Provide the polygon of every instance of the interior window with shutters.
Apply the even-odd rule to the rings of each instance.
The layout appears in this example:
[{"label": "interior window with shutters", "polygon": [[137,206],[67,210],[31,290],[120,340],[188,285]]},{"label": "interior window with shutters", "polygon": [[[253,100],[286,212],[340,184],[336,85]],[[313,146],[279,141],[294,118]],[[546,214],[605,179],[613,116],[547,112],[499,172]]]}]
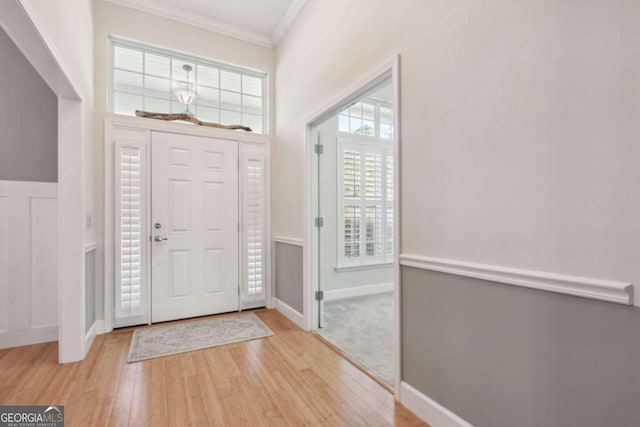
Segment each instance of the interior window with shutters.
[{"label": "interior window with shutters", "polygon": [[392,139],[393,141],[393,110],[390,104],[373,99],[365,99],[351,105],[338,115],[338,157],[339,207],[338,248],[339,258],[338,263],[340,267],[386,263],[393,261],[394,246],[394,196],[393,192],[394,180]]},{"label": "interior window with shutters", "polygon": [[[187,106],[181,103],[178,96],[183,89],[190,88],[196,95],[189,109],[199,120],[225,124],[239,124],[247,126],[257,133],[267,133],[266,73],[220,63],[111,37],[112,49],[111,91],[111,111],[116,114],[135,115],[136,110],[161,113],[181,113],[186,111]],[[187,74],[185,67],[192,70]]]},{"label": "interior window with shutters", "polygon": [[391,145],[372,141],[356,140],[348,138],[339,138],[339,189],[339,240],[340,266],[350,266],[393,262],[393,158]]}]

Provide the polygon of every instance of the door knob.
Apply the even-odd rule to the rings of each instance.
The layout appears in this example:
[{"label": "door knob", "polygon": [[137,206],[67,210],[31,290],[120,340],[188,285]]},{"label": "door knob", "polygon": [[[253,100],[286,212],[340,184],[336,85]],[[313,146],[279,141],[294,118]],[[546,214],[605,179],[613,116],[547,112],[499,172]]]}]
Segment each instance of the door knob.
[{"label": "door knob", "polygon": [[158,235],[157,234],[154,238],[155,243],[156,242],[159,242],[168,240],[168,238],[164,238]]}]

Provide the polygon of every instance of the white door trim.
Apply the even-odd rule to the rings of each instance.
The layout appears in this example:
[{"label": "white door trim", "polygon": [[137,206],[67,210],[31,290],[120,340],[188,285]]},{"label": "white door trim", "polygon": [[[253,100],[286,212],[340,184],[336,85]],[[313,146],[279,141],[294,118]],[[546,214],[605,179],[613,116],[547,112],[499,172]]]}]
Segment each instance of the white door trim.
[{"label": "white door trim", "polygon": [[49,40],[49,36],[38,31],[44,27],[34,20],[35,14],[30,11],[28,5],[18,0],[8,0],[0,2],[0,25],[58,97],[58,215],[59,235],[65,237],[58,242],[58,321],[59,359],[60,363],[72,362],[83,359],[91,344],[85,342],[84,263],[84,148],[86,137],[91,134],[90,129],[85,126],[87,107],[79,91],[69,77],[68,69],[62,57]]},{"label": "white door trim", "polygon": [[318,288],[317,271],[318,267],[317,252],[318,233],[313,221],[315,202],[318,188],[314,146],[312,135],[313,128],[339,112],[351,102],[357,99],[384,80],[391,76],[394,93],[394,139],[393,146],[395,175],[394,180],[394,318],[394,350],[395,378],[394,389],[396,399],[400,400],[401,366],[401,332],[400,275],[399,255],[401,242],[400,235],[400,140],[400,55],[395,55],[338,93],[305,121],[305,155],[304,182],[304,224],[303,277],[303,311],[305,318],[305,329],[310,330],[317,329],[318,308],[314,301],[313,295]]},{"label": "white door trim", "polygon": [[[105,187],[104,212],[105,229],[104,250],[104,311],[105,315],[104,328],[105,333],[111,332],[115,326],[114,321],[114,304],[115,280],[114,273],[115,255],[114,232],[115,228],[114,219],[115,196],[114,179],[115,164],[114,153],[114,144],[116,129],[143,131],[149,133],[155,131],[194,136],[201,136],[239,142],[239,149],[257,147],[265,149],[265,171],[266,177],[265,190],[267,218],[265,243],[266,257],[265,265],[266,269],[266,308],[273,308],[271,266],[271,231],[270,192],[270,139],[268,135],[249,133],[206,127],[202,127],[173,122],[167,122],[136,117],[126,116],[108,113],[105,117],[104,122]],[[151,317],[141,320],[146,323]],[[151,209],[149,204],[146,209]]]}]

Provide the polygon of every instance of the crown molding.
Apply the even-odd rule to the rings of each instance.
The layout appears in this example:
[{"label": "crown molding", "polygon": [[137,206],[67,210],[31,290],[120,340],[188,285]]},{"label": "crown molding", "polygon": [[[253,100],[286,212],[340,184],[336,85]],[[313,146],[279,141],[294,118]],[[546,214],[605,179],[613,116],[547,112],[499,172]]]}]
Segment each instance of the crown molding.
[{"label": "crown molding", "polygon": [[276,48],[286,33],[298,16],[306,4],[308,0],[293,0],[289,7],[283,16],[280,22],[276,28],[273,32],[271,36],[272,47]]},{"label": "crown molding", "polygon": [[[209,18],[177,8],[164,5],[148,0],[104,0],[110,3],[162,17],[170,19],[241,40],[270,48],[274,47],[272,40],[269,36],[233,25]],[[290,7],[285,14],[285,18],[289,13]],[[294,0],[295,4],[302,0]]]}]

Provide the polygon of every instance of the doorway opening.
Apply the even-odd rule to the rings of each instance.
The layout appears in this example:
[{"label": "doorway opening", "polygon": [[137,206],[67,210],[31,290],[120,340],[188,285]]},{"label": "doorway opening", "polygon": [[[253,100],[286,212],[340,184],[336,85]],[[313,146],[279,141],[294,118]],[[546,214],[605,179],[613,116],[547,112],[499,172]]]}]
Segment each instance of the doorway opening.
[{"label": "doorway opening", "polygon": [[388,388],[397,388],[399,373],[399,295],[397,271],[398,220],[397,181],[398,153],[397,110],[397,76],[395,67],[390,67],[347,97],[309,127],[308,139],[314,145],[310,158],[311,197],[309,201],[311,222],[310,255],[308,269],[312,291],[309,296],[310,329],[358,366]]},{"label": "doorway opening", "polygon": [[105,240],[105,310],[107,329],[168,321],[266,307],[271,298],[270,289],[268,207],[268,136],[232,133],[227,130],[207,129],[122,116],[112,116],[105,122],[105,162],[106,182],[112,184],[105,201],[105,234],[113,237]]}]

